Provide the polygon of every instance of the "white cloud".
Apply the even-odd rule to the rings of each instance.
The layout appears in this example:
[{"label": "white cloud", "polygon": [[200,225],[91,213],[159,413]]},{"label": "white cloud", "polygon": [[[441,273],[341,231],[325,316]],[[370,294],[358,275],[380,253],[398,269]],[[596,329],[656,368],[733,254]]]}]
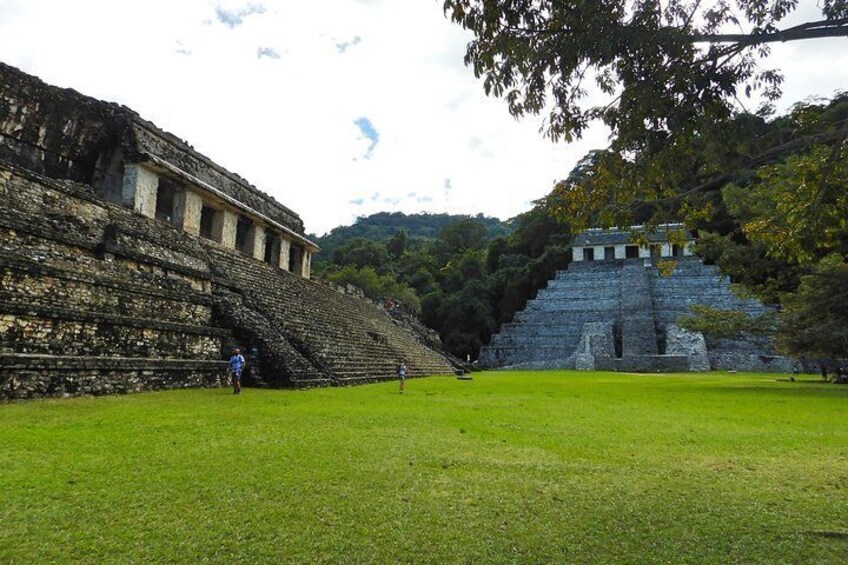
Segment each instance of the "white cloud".
[{"label": "white cloud", "polygon": [[[164,129],[188,140],[201,152],[265,190],[302,215],[308,231],[320,233],[365,214],[383,210],[483,213],[505,218],[526,210],[529,202],[548,193],[556,179],[564,177],[586,151],[606,145],[606,131],[594,127],[580,143],[553,145],[539,134],[540,119],[513,120],[502,101],[485,97],[480,83],[462,63],[468,33],[444,19],[438,1],[327,0],[323,2],[204,0],[121,2],[102,0],[0,0],[0,59],[55,84],[128,105]],[[813,48],[799,44],[777,45],[774,59],[786,70],[789,101],[814,93],[828,95],[845,84],[845,43],[820,41]],[[364,116],[379,132],[379,144],[367,160],[363,158],[374,142],[354,122]],[[829,52],[824,62],[809,51]]]}]

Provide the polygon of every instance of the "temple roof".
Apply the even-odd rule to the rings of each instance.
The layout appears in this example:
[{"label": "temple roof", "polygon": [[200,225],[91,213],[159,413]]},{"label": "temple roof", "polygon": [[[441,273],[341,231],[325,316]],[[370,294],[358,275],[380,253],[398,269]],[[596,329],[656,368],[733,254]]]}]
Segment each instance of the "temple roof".
[{"label": "temple roof", "polygon": [[645,233],[650,243],[667,243],[669,238],[668,231],[683,230],[685,241],[694,241],[695,239],[683,224],[662,224],[653,231],[646,231],[645,227],[640,225],[632,226],[628,229],[608,228],[591,228],[576,235],[572,247],[620,245],[632,244],[632,233]]},{"label": "temple roof", "polygon": [[91,184],[115,152],[127,163],[154,163],[183,178],[196,179],[270,220],[283,226],[305,241],[303,221],[298,214],[238,175],[227,170],[196,150],[184,140],[163,130],[125,106],[99,100],[70,89],[53,86],[16,68],[0,62],[0,159],[54,178],[62,178]]}]

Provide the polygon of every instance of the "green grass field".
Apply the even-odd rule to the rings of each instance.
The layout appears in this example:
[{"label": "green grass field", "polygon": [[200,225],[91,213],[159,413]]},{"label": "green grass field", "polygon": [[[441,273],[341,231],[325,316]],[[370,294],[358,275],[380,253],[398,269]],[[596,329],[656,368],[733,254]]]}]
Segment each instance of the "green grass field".
[{"label": "green grass field", "polygon": [[844,563],[848,558],[848,387],[812,382],[777,382],[772,374],[648,376],[602,373],[478,373],[470,383],[443,377],[408,381],[404,396],[393,382],[355,388],[300,391],[245,390],[238,398],[225,390],[187,390],[116,397],[39,401],[0,405],[0,563],[148,563],[359,562],[581,562]]}]

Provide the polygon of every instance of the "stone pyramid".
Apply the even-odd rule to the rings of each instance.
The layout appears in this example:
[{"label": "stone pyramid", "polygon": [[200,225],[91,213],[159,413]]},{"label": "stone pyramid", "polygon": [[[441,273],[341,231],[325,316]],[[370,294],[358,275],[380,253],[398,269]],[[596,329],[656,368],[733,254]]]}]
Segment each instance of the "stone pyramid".
[{"label": "stone pyramid", "polygon": [[694,256],[675,257],[676,267],[669,276],[661,275],[654,258],[609,259],[604,260],[583,260],[573,262],[567,270],[560,271],[534,299],[493,337],[490,344],[481,351],[479,363],[485,367],[598,369],[648,372],[665,371],[703,371],[713,369],[757,371],[790,371],[793,361],[775,354],[768,340],[747,336],[741,339],[706,341],[703,335],[686,331],[676,325],[677,319],[693,305],[700,304],[718,309],[740,311],[757,316],[769,309],[757,301],[739,298],[730,291],[729,280]]}]

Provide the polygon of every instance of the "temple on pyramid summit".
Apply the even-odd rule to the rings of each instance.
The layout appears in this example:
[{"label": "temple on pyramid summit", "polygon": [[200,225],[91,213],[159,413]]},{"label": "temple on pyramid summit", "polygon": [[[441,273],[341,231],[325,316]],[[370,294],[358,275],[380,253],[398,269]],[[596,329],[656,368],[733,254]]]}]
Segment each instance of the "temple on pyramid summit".
[{"label": "temple on pyramid summit", "polygon": [[[691,251],[695,238],[679,224],[667,224],[650,233],[641,226],[633,226],[628,230],[592,228],[577,235],[573,243],[573,259],[567,269],[561,271],[501,329],[481,352],[479,363],[482,367],[526,369],[558,368],[644,372],[727,370],[754,371],[790,371],[794,361],[776,354],[768,339],[748,335],[738,339],[707,340],[702,334],[690,332],[677,325],[677,319],[695,305],[756,315],[767,312],[768,308],[755,300],[739,298],[731,292],[729,280],[718,273],[716,267],[706,265]],[[658,268],[661,261],[675,262],[671,274],[665,274]],[[669,231],[684,234],[682,243],[669,244]],[[641,245],[634,243],[633,232],[642,232],[646,236]]]}]

